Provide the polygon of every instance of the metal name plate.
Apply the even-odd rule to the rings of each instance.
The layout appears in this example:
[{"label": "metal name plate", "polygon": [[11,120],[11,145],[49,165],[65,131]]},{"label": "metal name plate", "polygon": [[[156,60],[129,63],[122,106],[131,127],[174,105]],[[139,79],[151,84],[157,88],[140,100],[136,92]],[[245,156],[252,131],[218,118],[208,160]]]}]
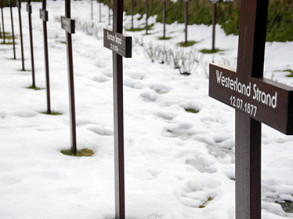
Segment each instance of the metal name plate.
[{"label": "metal name plate", "polygon": [[210,96],[244,113],[257,120],[266,124],[271,127],[280,131],[285,134],[293,134],[293,88],[264,78],[252,78],[248,81],[242,82],[237,76],[236,72],[220,65],[210,64],[209,89],[209,96]]},{"label": "metal name plate", "polygon": [[44,22],[48,22],[49,18],[48,13],[48,11],[41,9],[40,10],[40,17]]},{"label": "metal name plate", "polygon": [[132,56],[132,38],[129,36],[125,36],[119,33],[115,33],[109,30],[105,29],[104,30],[104,47],[105,47],[111,50],[124,57],[129,58]]},{"label": "metal name plate", "polygon": [[29,4],[27,4],[26,7],[27,12],[30,14],[32,14],[32,6]]},{"label": "metal name plate", "polygon": [[72,34],[75,33],[75,20],[61,16],[61,25],[62,29],[67,30],[65,31]]}]

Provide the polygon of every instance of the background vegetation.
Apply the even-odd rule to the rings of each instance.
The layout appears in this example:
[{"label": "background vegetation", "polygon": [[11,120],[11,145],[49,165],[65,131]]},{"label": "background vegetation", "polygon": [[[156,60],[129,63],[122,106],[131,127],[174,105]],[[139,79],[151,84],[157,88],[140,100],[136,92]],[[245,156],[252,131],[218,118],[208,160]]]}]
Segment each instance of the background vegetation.
[{"label": "background vegetation", "polygon": [[[269,8],[267,28],[267,41],[278,41],[282,42],[287,41],[293,41],[293,0],[269,0]],[[235,0],[228,2],[223,2],[217,5],[217,21],[228,35],[233,34],[238,35],[239,23],[240,0]],[[194,0],[189,2],[189,24],[200,24],[211,25],[212,21],[212,4],[207,0]],[[167,2],[166,15],[166,22],[170,24],[176,21],[179,23],[184,23],[184,1],[178,0],[177,2],[173,2],[170,0],[166,0]],[[157,22],[162,22],[162,0],[149,0],[149,16],[157,15]],[[145,12],[145,0],[134,0],[135,8],[135,14],[139,14],[143,15]],[[124,9],[128,15],[131,13],[131,0],[124,0]],[[110,3],[111,8],[113,0],[97,0],[106,4]],[[8,7],[8,0],[3,0],[4,7]],[[12,0],[14,7],[16,0]],[[40,0],[31,0],[34,1],[42,1]]]},{"label": "background vegetation", "polygon": [[[293,0],[269,0],[269,8],[267,28],[267,41],[293,41]],[[217,23],[221,25],[226,34],[238,34],[239,22],[240,0],[234,0],[236,1],[224,2],[217,4]],[[189,24],[200,24],[211,25],[212,21],[212,4],[207,0],[194,0],[189,2]],[[167,0],[166,17],[166,22],[170,24],[176,21],[179,23],[184,23],[184,1],[173,2],[169,0]],[[162,22],[162,0],[149,0],[149,16],[157,15],[157,22]],[[145,0],[134,0],[135,8],[135,14],[140,13],[142,16],[145,12]],[[131,0],[124,0],[124,9],[128,15],[131,13]],[[101,0],[104,4],[108,4],[109,0]],[[112,7],[112,0],[110,2]]]}]

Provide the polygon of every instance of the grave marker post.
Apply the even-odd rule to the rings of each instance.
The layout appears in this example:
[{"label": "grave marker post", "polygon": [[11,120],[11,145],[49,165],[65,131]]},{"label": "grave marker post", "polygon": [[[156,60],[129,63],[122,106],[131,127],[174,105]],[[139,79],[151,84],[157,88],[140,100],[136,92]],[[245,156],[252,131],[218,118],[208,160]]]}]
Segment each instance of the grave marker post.
[{"label": "grave marker post", "polygon": [[216,17],[216,11],[217,3],[221,2],[219,1],[221,0],[210,0],[210,1],[212,4],[212,51],[216,50],[215,49],[215,33]]},{"label": "grave marker post", "polygon": [[111,23],[111,19],[110,21],[111,16],[110,11],[111,7],[110,9],[110,0],[108,0],[108,25],[112,24]]},{"label": "grave marker post", "polygon": [[48,47],[47,28],[47,23],[49,19],[48,12],[46,9],[47,4],[47,0],[42,0],[42,7],[40,10],[40,17],[43,22],[43,30],[44,48],[45,70],[46,82],[47,100],[47,113],[50,114],[51,114],[51,109],[50,92],[50,86],[49,67],[49,60]]},{"label": "grave marker post", "polygon": [[166,0],[163,0],[163,38],[166,38]]},{"label": "grave marker post", "polygon": [[131,0],[131,29],[135,28],[134,27],[133,23],[134,9],[134,0]]},{"label": "grave marker post", "polygon": [[238,58],[237,71],[228,68],[220,65],[210,64],[210,74],[209,95],[214,98],[236,109],[235,141],[236,155],[235,165],[236,167],[236,218],[247,219],[261,219],[261,122],[288,135],[293,135],[293,88],[267,79],[263,78],[263,71],[266,31],[268,7],[268,0],[241,0],[239,40],[238,49]]},{"label": "grave marker post", "polygon": [[123,25],[123,0],[113,0],[113,31],[108,30],[104,29],[104,46],[112,50],[113,56],[113,77],[114,119],[114,147],[115,177],[115,219],[125,219],[125,201],[124,168],[124,135],[123,112],[123,62],[122,57],[131,57],[132,41],[131,37],[126,36],[122,35]]},{"label": "grave marker post", "polygon": [[25,71],[25,67],[24,54],[23,41],[22,26],[21,8],[21,0],[19,0],[17,1],[18,11],[19,21],[20,37],[21,50],[22,66],[22,71]]},{"label": "grave marker post", "polygon": [[1,0],[0,2],[1,6],[0,4],[1,10],[1,14],[2,22],[2,26],[3,40],[4,45],[5,43],[5,37],[6,39],[5,34],[5,30],[4,19],[3,4],[3,0]]},{"label": "grave marker post", "polygon": [[14,22],[13,15],[12,4],[12,0],[9,0],[10,9],[11,21],[12,38],[13,48],[13,59],[16,59],[15,42],[15,38],[14,29]]},{"label": "grave marker post", "polygon": [[93,20],[93,0],[90,0],[91,4],[91,20]]},{"label": "grave marker post", "polygon": [[146,22],[145,26],[146,32],[146,36],[148,33],[148,0],[145,0],[145,7],[146,19],[145,23]]},{"label": "grave marker post", "polygon": [[29,28],[30,42],[31,59],[32,76],[32,87],[36,87],[35,78],[35,73],[34,58],[34,54],[33,41],[33,37],[32,22],[31,17],[32,11],[31,0],[28,0],[28,2],[26,8],[28,15]]},{"label": "grave marker post", "polygon": [[185,22],[185,44],[187,44],[188,40],[188,36],[187,38],[188,34],[188,0],[184,0],[185,6],[185,14],[184,18]]},{"label": "grave marker post", "polygon": [[71,123],[70,121],[71,129],[71,149],[74,154],[76,154],[77,150],[76,135],[76,127],[75,106],[75,102],[74,85],[74,81],[73,60],[72,39],[72,38],[71,34],[75,33],[75,20],[71,20],[71,0],[65,0],[65,17],[61,16],[61,26],[66,32],[67,57],[68,70],[69,80],[69,87],[70,109],[70,113],[71,113],[70,117]]},{"label": "grave marker post", "polygon": [[101,3],[102,5],[101,0],[99,2],[99,22],[101,22]]}]

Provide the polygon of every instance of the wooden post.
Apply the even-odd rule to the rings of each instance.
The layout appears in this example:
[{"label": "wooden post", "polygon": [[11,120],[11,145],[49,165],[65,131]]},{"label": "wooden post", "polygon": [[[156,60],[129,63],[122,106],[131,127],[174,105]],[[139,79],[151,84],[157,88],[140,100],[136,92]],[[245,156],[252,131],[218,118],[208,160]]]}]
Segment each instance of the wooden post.
[{"label": "wooden post", "polygon": [[134,0],[131,0],[131,29],[135,28],[134,27],[133,23],[134,9]]},{"label": "wooden post", "polygon": [[3,0],[0,1],[1,5],[1,10],[2,24],[2,31],[3,35],[2,33],[3,37],[2,35],[3,39],[3,43],[5,44],[5,37],[6,39],[5,34],[5,30],[4,19],[3,4]]},{"label": "wooden post", "polygon": [[90,0],[91,4],[91,20],[93,20],[93,0]]},{"label": "wooden post", "polygon": [[217,4],[216,3],[212,3],[212,51],[215,51],[215,33],[216,17],[216,8]]},{"label": "wooden post", "polygon": [[22,71],[25,71],[25,67],[24,54],[23,41],[22,26],[21,10],[21,0],[18,0],[18,11],[19,21],[20,37],[21,50],[22,66]]},{"label": "wooden post", "polygon": [[166,0],[163,0],[163,37],[165,40],[166,36]]},{"label": "wooden post", "polygon": [[185,2],[185,41],[184,41],[186,45],[188,41],[188,0],[184,0]]},{"label": "wooden post", "polygon": [[[235,140],[236,160],[236,212],[237,218],[244,218],[257,219],[261,218],[261,123],[258,121],[236,110],[236,135]],[[264,52],[265,48],[267,15],[268,7],[268,0],[261,1],[259,0],[241,0],[240,23],[239,38],[237,71],[240,79],[246,82],[252,77],[263,77]]]},{"label": "wooden post", "polygon": [[111,16],[110,11],[111,7],[110,9],[110,0],[108,0],[108,25],[112,24],[111,23],[111,19],[110,21]]},{"label": "wooden post", "polygon": [[70,114],[71,136],[71,149],[73,154],[77,154],[76,127],[75,106],[74,82],[73,60],[72,42],[72,38],[71,34],[76,32],[75,31],[75,21],[71,19],[71,0],[65,0],[65,17],[61,17],[61,24],[62,28],[66,31],[66,35],[67,55],[68,70],[69,82],[69,90],[70,106],[70,110],[71,116]]},{"label": "wooden post", "polygon": [[101,0],[99,2],[99,22],[101,22],[101,15],[102,17],[101,10],[101,3],[102,5]]},{"label": "wooden post", "polygon": [[113,52],[113,83],[114,113],[114,147],[115,177],[115,219],[125,219],[125,201],[124,158],[124,135],[123,112],[123,63],[122,56],[127,57],[131,57],[131,48],[132,44],[131,41],[131,37],[126,37],[122,35],[123,25],[123,0],[113,0],[113,31],[111,31],[104,29],[104,46],[112,50]]},{"label": "wooden post", "polygon": [[146,36],[148,33],[148,0],[145,0],[145,6],[146,20],[145,28],[146,30]]},{"label": "wooden post", "polygon": [[13,44],[13,59],[16,59],[15,42],[15,38],[14,29],[14,22],[13,15],[12,4],[12,0],[9,0],[10,9],[11,21],[12,38]]},{"label": "wooden post", "polygon": [[236,109],[236,131],[235,135],[236,161],[236,219],[261,219],[261,122],[288,135],[293,135],[293,88],[267,79],[263,78],[263,69],[265,45],[268,4],[268,0],[241,0],[240,23],[237,72],[231,69],[220,65],[210,64],[210,74],[209,95],[214,98],[223,102]]},{"label": "wooden post", "polygon": [[29,30],[30,39],[30,43],[31,59],[32,76],[32,87],[34,88],[36,87],[35,78],[35,74],[34,57],[33,40],[32,22],[31,18],[32,10],[31,4],[31,0],[28,0],[27,9],[26,7],[28,14]]},{"label": "wooden post", "polygon": [[50,114],[51,114],[51,110],[50,91],[50,86],[49,67],[49,59],[48,48],[47,29],[48,15],[48,11],[46,10],[47,0],[42,0],[42,9],[40,9],[40,18],[42,19],[43,23],[43,30],[44,48],[45,69],[46,81],[47,99],[47,113]]}]

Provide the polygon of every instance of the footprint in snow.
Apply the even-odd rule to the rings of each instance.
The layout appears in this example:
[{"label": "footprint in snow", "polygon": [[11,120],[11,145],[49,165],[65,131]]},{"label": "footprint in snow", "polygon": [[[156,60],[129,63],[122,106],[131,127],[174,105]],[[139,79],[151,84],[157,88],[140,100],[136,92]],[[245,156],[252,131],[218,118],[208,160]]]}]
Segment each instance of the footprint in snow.
[{"label": "footprint in snow", "polygon": [[2,112],[0,112],[0,118],[3,119],[6,117],[6,114]]},{"label": "footprint in snow", "polygon": [[154,90],[155,92],[159,94],[163,94],[168,93],[171,89],[172,88],[161,84],[152,84],[151,86],[150,84],[150,89]]},{"label": "footprint in snow", "polygon": [[125,86],[136,89],[142,89],[143,88],[143,84],[137,81],[127,80],[125,80],[124,83]]},{"label": "footprint in snow", "polygon": [[206,154],[205,156],[196,154],[192,154],[194,155],[186,159],[184,163],[193,167],[197,170],[202,173],[213,173],[217,172],[217,169],[211,165],[213,165],[213,162],[209,160],[206,159]]},{"label": "footprint in snow", "polygon": [[142,73],[128,73],[128,76],[132,78],[132,79],[139,80],[143,80],[144,76]]},{"label": "footprint in snow", "polygon": [[155,113],[156,116],[165,120],[173,120],[176,116],[176,114],[167,112],[159,112]]},{"label": "footprint in snow", "polygon": [[173,125],[164,129],[163,136],[168,137],[179,137],[183,139],[186,139],[196,134],[194,131],[190,130],[193,126],[193,124],[189,123],[183,123],[179,124]]},{"label": "footprint in snow", "polygon": [[140,94],[140,95],[144,100],[148,102],[152,102],[157,101],[155,100],[159,97],[158,96],[156,93],[148,91],[145,91]]},{"label": "footprint in snow", "polygon": [[182,203],[184,205],[191,208],[204,208],[216,197],[217,187],[218,187],[220,183],[216,180],[212,178],[203,176],[199,178],[190,180],[183,182],[185,184],[178,189],[174,192],[174,193],[178,201]]},{"label": "footprint in snow", "polygon": [[104,74],[104,75],[110,78],[112,78],[113,74],[112,71],[106,71],[102,73]]},{"label": "footprint in snow", "polygon": [[113,130],[109,128],[103,126],[99,126],[95,127],[92,127],[88,129],[95,133],[102,136],[112,136],[113,134]]},{"label": "footprint in snow", "polygon": [[22,118],[29,118],[33,117],[37,115],[37,113],[31,112],[17,112],[15,113],[14,114],[14,115]]},{"label": "footprint in snow", "polygon": [[96,82],[102,83],[103,82],[109,81],[109,78],[102,76],[96,76],[98,77],[94,77],[92,80]]}]

